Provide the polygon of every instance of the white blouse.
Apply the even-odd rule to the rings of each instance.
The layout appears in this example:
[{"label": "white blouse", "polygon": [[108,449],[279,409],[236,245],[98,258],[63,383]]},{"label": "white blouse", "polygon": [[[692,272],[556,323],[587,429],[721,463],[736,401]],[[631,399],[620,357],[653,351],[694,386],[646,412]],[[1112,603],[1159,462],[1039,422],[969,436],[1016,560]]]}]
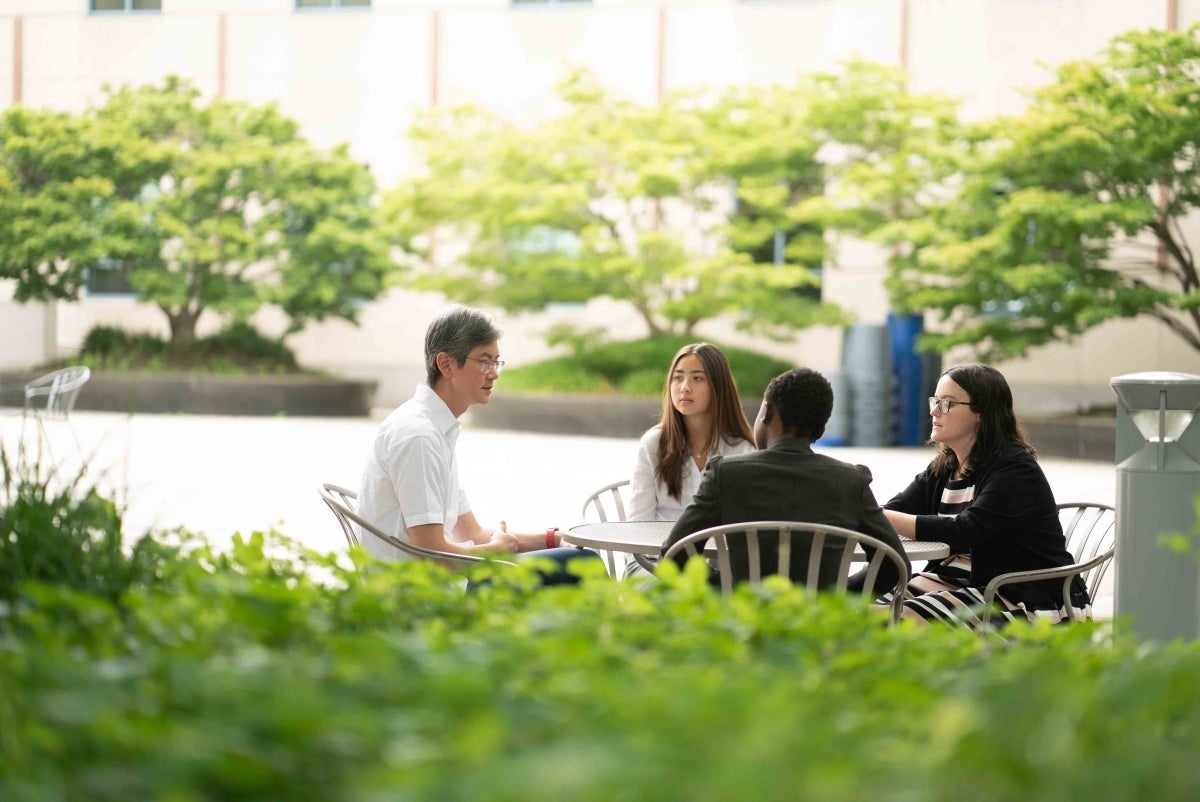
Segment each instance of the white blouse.
[{"label": "white blouse", "polygon": [[[655,472],[660,429],[655,427],[648,430],[640,439],[635,466],[631,477],[629,509],[627,515],[628,520],[646,520],[669,521],[677,520],[685,507],[690,503],[700,483],[701,473],[693,458],[686,460],[682,477],[681,498],[677,500],[669,495],[664,483],[655,480]],[[756,450],[755,445],[748,441],[740,440],[735,443],[719,442],[714,454],[724,456],[746,453]]]}]

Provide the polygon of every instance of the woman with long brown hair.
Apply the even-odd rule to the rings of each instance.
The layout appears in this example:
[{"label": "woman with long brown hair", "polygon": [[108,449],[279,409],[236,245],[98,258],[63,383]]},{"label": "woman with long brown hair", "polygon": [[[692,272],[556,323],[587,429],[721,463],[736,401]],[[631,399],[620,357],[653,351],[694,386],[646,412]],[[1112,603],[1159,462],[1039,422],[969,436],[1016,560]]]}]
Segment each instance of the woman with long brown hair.
[{"label": "woman with long brown hair", "polygon": [[702,342],[684,346],[676,354],[668,371],[663,392],[660,423],[642,435],[631,482],[630,520],[675,520],[690,501],[699,484],[701,474],[710,456],[738,454],[755,450],[753,433],[745,415],[728,360],[717,346]]}]

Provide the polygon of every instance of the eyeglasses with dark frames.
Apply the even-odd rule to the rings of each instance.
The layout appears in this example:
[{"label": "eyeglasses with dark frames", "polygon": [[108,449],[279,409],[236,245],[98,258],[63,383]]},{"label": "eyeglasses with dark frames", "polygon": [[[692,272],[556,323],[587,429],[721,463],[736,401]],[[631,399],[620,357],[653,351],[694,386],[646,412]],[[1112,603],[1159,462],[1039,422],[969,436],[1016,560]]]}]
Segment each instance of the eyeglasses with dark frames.
[{"label": "eyeglasses with dark frames", "polygon": [[929,410],[931,414],[936,409],[944,414],[949,413],[954,406],[974,406],[972,402],[962,402],[949,399],[933,397],[928,397]]}]

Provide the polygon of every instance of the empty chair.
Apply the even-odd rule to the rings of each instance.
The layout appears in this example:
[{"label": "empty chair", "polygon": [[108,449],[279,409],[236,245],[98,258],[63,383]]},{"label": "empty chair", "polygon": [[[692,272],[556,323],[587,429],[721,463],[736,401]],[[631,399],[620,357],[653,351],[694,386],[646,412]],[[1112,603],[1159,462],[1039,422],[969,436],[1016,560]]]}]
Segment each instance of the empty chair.
[{"label": "empty chair", "polygon": [[630,481],[626,479],[606,485],[598,489],[588,496],[583,505],[582,513],[585,519],[594,511],[600,522],[617,521],[626,521],[625,501],[621,491],[629,486]]},{"label": "empty chair", "polygon": [[82,448],[69,419],[79,393],[90,378],[91,372],[87,366],[73,366],[54,371],[26,383],[24,387],[24,416],[32,414],[37,423],[40,443],[44,443],[48,454],[51,458],[49,440],[45,426],[47,420],[64,421],[81,454]]},{"label": "empty chair", "polygon": [[1070,600],[1071,579],[1077,574],[1081,576],[1093,601],[1115,553],[1115,508],[1105,504],[1084,502],[1057,504],[1063,526],[1067,550],[1074,556],[1074,562],[1068,566],[1006,573],[992,579],[985,588],[983,598],[985,607],[982,617],[983,626],[988,626],[995,604],[995,597],[1002,586],[1015,583],[1049,579],[1062,579],[1063,604],[1068,620],[1075,621],[1076,616]]},{"label": "empty chair", "polygon": [[319,490],[321,498],[336,516],[351,546],[359,545],[358,535],[354,530],[354,524],[370,535],[376,537],[403,552],[417,558],[431,559],[455,565],[474,565],[488,562],[509,565],[514,563],[498,560],[489,560],[476,556],[426,549],[385,533],[359,515],[354,507],[357,496],[355,492],[333,484],[323,484]]},{"label": "empty chair", "polygon": [[[683,550],[693,556],[697,554],[697,543],[712,541],[704,550],[715,554],[722,592],[731,593],[735,580],[730,552],[733,543],[746,553],[749,582],[759,582],[764,575],[776,574],[804,584],[811,594],[819,589],[846,591],[851,563],[863,558],[855,553],[860,545],[875,550],[867,566],[864,596],[872,599],[888,591],[892,593],[890,621],[894,624],[899,618],[908,577],[908,566],[904,557],[891,546],[873,537],[837,526],[804,522],[774,521],[754,521],[712,527],[684,537],[669,548],[662,559],[670,559]],[[872,591],[875,580],[886,560],[898,569],[895,587]],[[795,549],[808,549],[807,571],[804,577],[791,577],[791,556]],[[774,565],[763,565],[772,553],[777,557]]]},{"label": "empty chair", "polygon": [[[598,517],[599,522],[618,521],[626,521],[625,499],[621,491],[629,486],[630,481],[626,479],[608,484],[591,493],[583,503],[582,512],[584,520],[589,520],[592,515]],[[616,577],[615,553],[609,550],[606,554],[607,564],[610,576]]]},{"label": "empty chair", "polygon": [[63,420],[67,419],[82,388],[90,378],[91,372],[87,366],[74,366],[60,369],[30,381],[25,386],[26,407],[41,418]]}]

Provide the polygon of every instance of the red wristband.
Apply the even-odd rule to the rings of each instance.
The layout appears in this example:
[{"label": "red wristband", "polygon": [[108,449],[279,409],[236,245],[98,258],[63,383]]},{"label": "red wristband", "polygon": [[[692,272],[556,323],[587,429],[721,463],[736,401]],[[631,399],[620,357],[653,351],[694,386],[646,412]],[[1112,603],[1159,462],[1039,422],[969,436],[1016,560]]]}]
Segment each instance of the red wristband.
[{"label": "red wristband", "polygon": [[556,535],[559,530],[557,527],[550,527],[546,529],[546,549],[557,548],[557,539]]}]

